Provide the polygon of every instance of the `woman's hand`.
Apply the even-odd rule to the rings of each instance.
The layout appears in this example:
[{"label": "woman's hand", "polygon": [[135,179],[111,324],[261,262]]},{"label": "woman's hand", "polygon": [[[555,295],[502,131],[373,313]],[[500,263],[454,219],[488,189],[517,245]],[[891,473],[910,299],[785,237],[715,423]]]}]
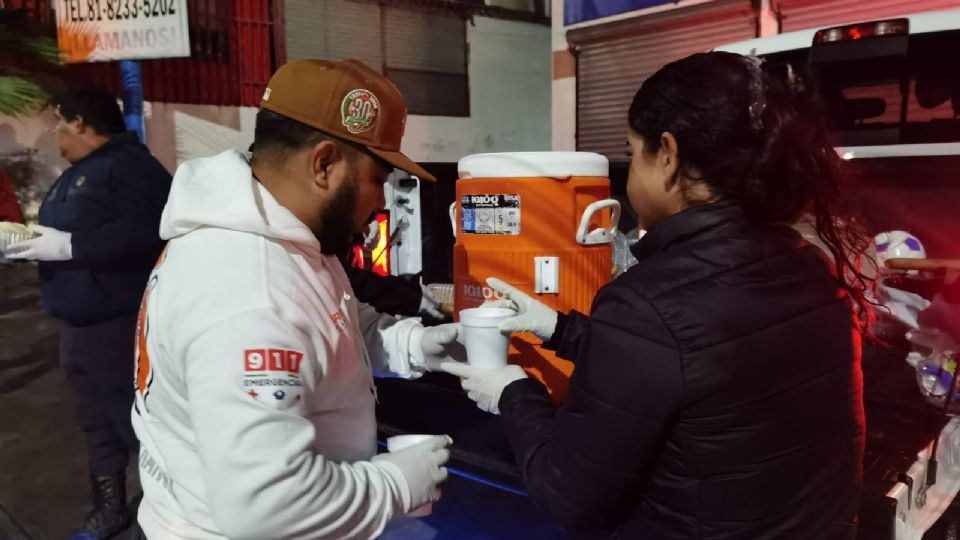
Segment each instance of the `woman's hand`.
[{"label": "woman's hand", "polygon": [[508,334],[514,332],[531,332],[546,341],[550,340],[555,333],[558,317],[558,313],[544,304],[497,278],[487,278],[487,284],[496,291],[502,294],[505,298],[488,303],[492,307],[510,308],[518,314],[501,322],[498,327],[502,333]]},{"label": "woman's hand", "polygon": [[445,371],[462,378],[461,385],[471,400],[475,401],[481,410],[499,415],[499,401],[504,388],[515,381],[527,378],[526,374],[520,366],[510,364],[497,368],[482,368],[462,363],[452,362],[444,362],[440,367]]}]

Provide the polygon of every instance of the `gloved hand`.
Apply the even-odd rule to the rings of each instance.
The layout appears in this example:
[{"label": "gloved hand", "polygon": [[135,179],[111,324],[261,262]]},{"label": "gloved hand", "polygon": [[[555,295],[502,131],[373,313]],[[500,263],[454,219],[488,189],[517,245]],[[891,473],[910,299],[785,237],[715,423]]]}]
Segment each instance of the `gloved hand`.
[{"label": "gloved hand", "polygon": [[429,288],[422,284],[421,283],[422,295],[419,310],[420,315],[427,314],[435,319],[441,320],[448,319],[439,309],[440,305],[434,297]]},{"label": "gloved hand", "polygon": [[947,339],[953,343],[960,343],[960,303],[956,303],[948,301],[944,294],[937,294],[929,307],[920,313],[918,319],[921,328],[927,328],[936,330],[943,333]]},{"label": "gloved hand", "polygon": [[[399,481],[401,488],[400,493],[404,506],[404,512],[409,512],[439,498],[438,485],[448,477],[448,471],[444,466],[449,459],[449,452],[447,448],[453,440],[447,435],[438,435],[420,443],[398,451],[376,455],[370,461]],[[395,473],[397,469],[400,473],[399,479]]]},{"label": "gloved hand", "polygon": [[44,261],[66,261],[72,259],[72,252],[71,233],[39,225],[31,225],[30,228],[41,236],[9,245],[6,251],[6,256],[11,259],[20,259]]},{"label": "gloved hand", "polygon": [[[430,327],[420,328],[419,347],[411,346],[411,367],[420,371],[438,371],[442,362],[466,362],[466,351],[461,338],[461,326],[458,322]],[[417,340],[416,333],[411,336],[411,340]]]},{"label": "gloved hand", "polygon": [[501,322],[498,327],[502,333],[523,332],[532,332],[545,341],[551,339],[556,329],[558,313],[544,304],[536,300],[499,279],[491,277],[487,279],[487,284],[493,289],[503,294],[507,298],[489,303],[490,307],[501,307],[516,310],[518,314]]},{"label": "gloved hand", "polygon": [[444,371],[462,378],[461,385],[471,400],[475,401],[481,410],[499,415],[499,401],[504,388],[515,381],[527,378],[526,374],[521,367],[511,364],[498,368],[481,368],[462,363],[446,362],[440,365]]},{"label": "gloved hand", "polygon": [[877,297],[890,315],[911,329],[919,328],[918,315],[931,306],[931,302],[916,293],[895,288],[879,282],[876,289]]}]

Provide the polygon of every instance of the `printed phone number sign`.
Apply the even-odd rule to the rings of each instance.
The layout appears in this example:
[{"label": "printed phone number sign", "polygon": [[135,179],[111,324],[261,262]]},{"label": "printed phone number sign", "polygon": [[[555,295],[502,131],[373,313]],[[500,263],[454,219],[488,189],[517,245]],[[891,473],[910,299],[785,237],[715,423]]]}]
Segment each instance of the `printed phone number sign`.
[{"label": "printed phone number sign", "polygon": [[481,195],[462,195],[461,200],[461,229],[463,233],[480,234],[519,235],[521,217],[520,196],[516,194],[485,194]]},{"label": "printed phone number sign", "polygon": [[58,45],[63,50],[63,62],[74,63],[134,59],[181,57],[190,56],[186,0],[57,0],[55,4],[56,10]]}]

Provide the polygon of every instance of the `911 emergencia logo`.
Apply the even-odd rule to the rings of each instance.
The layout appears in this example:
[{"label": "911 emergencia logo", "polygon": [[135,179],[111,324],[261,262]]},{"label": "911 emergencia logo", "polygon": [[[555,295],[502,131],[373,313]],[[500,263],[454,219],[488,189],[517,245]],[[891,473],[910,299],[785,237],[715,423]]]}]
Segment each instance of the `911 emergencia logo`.
[{"label": "911 emergencia logo", "polygon": [[245,372],[267,371],[276,372],[281,371],[285,371],[292,374],[299,374],[301,364],[304,354],[297,351],[278,349],[249,349],[244,352]]},{"label": "911 emergencia logo", "polygon": [[257,400],[277,405],[301,401],[303,384],[300,375],[300,370],[304,354],[298,351],[283,349],[264,348],[262,349],[248,349],[244,351],[244,386],[248,395]]}]

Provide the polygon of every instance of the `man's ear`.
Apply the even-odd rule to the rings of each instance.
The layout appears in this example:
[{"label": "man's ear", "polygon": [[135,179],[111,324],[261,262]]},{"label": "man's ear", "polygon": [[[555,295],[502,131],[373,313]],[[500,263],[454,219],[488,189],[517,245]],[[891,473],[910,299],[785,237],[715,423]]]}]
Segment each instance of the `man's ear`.
[{"label": "man's ear", "polygon": [[334,164],[343,158],[343,152],[335,142],[329,140],[325,140],[318,143],[311,149],[309,162],[311,169],[311,173],[315,184],[322,189],[326,189],[330,188],[331,176]]},{"label": "man's ear", "polygon": [[92,129],[89,125],[85,123],[84,118],[80,115],[78,115],[73,119],[65,122],[75,134],[80,135],[85,134],[85,132]]}]

